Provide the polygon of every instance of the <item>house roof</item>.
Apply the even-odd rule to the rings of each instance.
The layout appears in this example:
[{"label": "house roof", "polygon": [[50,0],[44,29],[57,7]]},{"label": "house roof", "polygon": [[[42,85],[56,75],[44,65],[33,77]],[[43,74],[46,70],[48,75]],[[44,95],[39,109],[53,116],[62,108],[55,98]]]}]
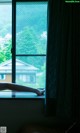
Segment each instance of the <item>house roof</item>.
[{"label": "house roof", "polygon": [[[16,59],[16,69],[17,73],[20,72],[20,73],[23,72],[21,73],[27,72],[25,73],[33,72],[38,70],[38,68],[34,67],[34,66],[24,62],[20,60]],[[0,73],[11,73],[12,65],[12,60],[7,60],[9,61],[6,61],[0,64]]]}]

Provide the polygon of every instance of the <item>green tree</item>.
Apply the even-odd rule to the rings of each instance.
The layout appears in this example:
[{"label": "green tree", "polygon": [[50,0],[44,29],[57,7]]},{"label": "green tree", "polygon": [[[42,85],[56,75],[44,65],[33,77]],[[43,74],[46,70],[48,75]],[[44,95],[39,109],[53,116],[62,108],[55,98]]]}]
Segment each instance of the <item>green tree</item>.
[{"label": "green tree", "polygon": [[5,43],[3,48],[0,48],[0,63],[5,62],[7,60],[11,59],[11,49],[12,43],[11,39],[9,40]]},{"label": "green tree", "polygon": [[4,62],[5,60],[5,55],[3,51],[4,50],[0,50],[0,63]]},{"label": "green tree", "polygon": [[[40,52],[44,50],[44,48],[40,45],[43,45],[39,42],[41,41],[38,36],[34,29],[30,27],[26,27],[22,30],[24,31],[22,31],[17,34],[16,47],[16,53],[19,54],[31,54],[29,55],[34,54],[40,54],[44,52]],[[32,56],[33,57],[30,56],[26,57],[19,57],[17,58],[25,62],[35,66],[36,67],[41,68],[41,67],[43,64],[44,63],[44,59],[42,57],[36,56],[38,57]]]},{"label": "green tree", "polygon": [[22,31],[17,34],[16,45],[16,53],[19,54],[32,54],[37,53],[36,44],[37,46],[38,40],[38,39],[36,35],[34,30],[32,29],[34,28],[26,27],[22,30]]},{"label": "green tree", "polygon": [[7,43],[6,41],[5,52],[5,56],[6,60],[12,59],[11,58],[11,54],[12,56],[11,52],[12,42],[11,38]]}]

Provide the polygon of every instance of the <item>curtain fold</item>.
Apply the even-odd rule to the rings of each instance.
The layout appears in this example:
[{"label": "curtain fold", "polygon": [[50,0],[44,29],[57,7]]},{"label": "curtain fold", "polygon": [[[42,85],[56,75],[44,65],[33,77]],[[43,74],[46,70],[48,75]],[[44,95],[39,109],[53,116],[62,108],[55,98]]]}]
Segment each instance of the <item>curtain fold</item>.
[{"label": "curtain fold", "polygon": [[[46,102],[48,113],[48,114],[52,115],[56,115],[59,118],[67,120],[73,119],[77,118],[78,109],[76,105],[77,102],[78,104],[78,99],[79,85],[78,87],[79,81],[79,56],[79,43],[80,43],[79,39],[80,25],[79,27],[80,22],[80,18],[79,20],[80,14],[80,5],[78,4],[74,5],[74,4],[67,3],[66,4],[64,0],[49,0],[48,5],[48,42],[47,53],[47,69],[46,88]],[[77,16],[78,14],[78,18]]]}]

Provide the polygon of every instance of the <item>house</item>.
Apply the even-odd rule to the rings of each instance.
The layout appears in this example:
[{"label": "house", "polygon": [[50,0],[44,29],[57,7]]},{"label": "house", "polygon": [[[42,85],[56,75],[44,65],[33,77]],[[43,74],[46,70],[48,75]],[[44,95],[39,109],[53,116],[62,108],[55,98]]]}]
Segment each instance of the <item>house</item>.
[{"label": "house", "polygon": [[[21,82],[32,83],[36,83],[36,74],[38,70],[38,68],[34,67],[34,66],[24,62],[20,60],[16,59],[16,81],[20,82],[23,81]],[[11,82],[12,78],[12,69],[11,71],[12,67],[12,60],[7,60],[9,61],[6,61],[1,64],[0,65],[0,82]]]}]

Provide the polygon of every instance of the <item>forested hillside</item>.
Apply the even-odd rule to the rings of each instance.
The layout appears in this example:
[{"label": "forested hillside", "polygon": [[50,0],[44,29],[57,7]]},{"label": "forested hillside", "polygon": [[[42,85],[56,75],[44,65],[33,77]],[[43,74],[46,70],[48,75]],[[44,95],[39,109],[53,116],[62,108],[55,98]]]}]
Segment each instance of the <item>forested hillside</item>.
[{"label": "forested hillside", "polygon": [[[26,3],[22,4],[17,4],[16,9],[16,39],[17,43],[16,45],[18,54],[22,53],[29,54],[32,52],[32,54],[34,53],[39,54],[43,53],[42,54],[46,53],[46,45],[47,37],[46,39],[47,27],[47,6],[44,4],[39,3],[33,4],[29,4],[31,3],[25,4]],[[0,7],[0,47],[2,51],[4,46],[5,48],[9,43],[11,46],[10,35],[11,37],[12,31],[12,6],[9,4],[1,4]],[[8,38],[6,39],[7,34],[10,37]],[[9,51],[9,50],[7,51],[8,53]],[[26,48],[26,53],[25,51]],[[6,48],[4,49],[6,50]],[[24,47],[24,51],[23,49]],[[32,44],[34,45],[31,45]],[[8,60],[8,57],[7,58]]]},{"label": "forested hillside", "polygon": [[39,3],[41,4],[38,3],[34,4],[28,4],[30,3],[26,4],[25,3],[23,4],[17,4],[17,9],[16,7],[17,11],[16,9],[17,15],[16,14],[17,18],[17,32],[20,32],[23,28],[27,26],[28,27],[34,27],[34,30],[39,34],[40,34],[44,31],[46,31],[46,27],[47,29],[46,24],[47,15],[46,10],[47,6],[44,5],[46,4],[41,3],[43,4]]},{"label": "forested hillside", "polygon": [[[39,34],[41,34],[44,30],[45,32],[47,28],[46,25],[46,21],[47,17],[46,10],[47,6],[44,5],[46,4],[39,4],[41,5],[37,4],[33,5],[33,4],[29,6],[29,4],[26,4],[26,7],[25,4],[17,4],[16,9],[17,27],[16,25],[17,29],[17,32],[19,32],[25,28],[26,26],[29,27],[34,27],[34,30]],[[11,32],[12,26],[11,28],[12,22],[12,6],[9,4],[0,4],[0,36],[4,36],[3,37],[8,33],[12,33]]]}]

